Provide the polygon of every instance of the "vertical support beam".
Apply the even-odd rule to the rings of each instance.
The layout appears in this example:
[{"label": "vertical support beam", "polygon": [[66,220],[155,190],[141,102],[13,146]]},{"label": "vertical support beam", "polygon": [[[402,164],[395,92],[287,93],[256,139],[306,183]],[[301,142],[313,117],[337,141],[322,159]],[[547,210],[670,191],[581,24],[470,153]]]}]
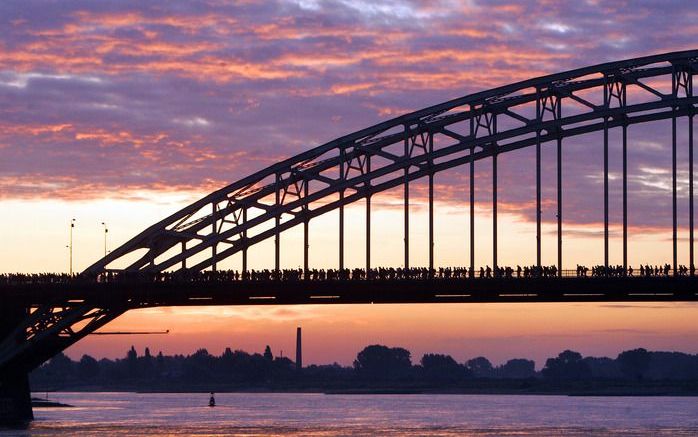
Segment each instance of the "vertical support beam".
[{"label": "vertical support beam", "polygon": [[[540,269],[542,262],[541,263],[542,256],[541,245],[542,241],[541,230],[541,161],[541,152],[540,129],[537,129],[536,134],[536,197],[536,264]],[[536,107],[538,123],[541,123],[543,118],[542,114],[540,89],[537,89]]]},{"label": "vertical support beam", "polygon": [[[181,244],[181,249],[182,253],[186,252],[186,241],[182,241]],[[183,258],[181,262],[181,269],[184,270],[186,269],[186,258]]]},{"label": "vertical support beam", "polygon": [[[344,269],[344,206],[342,203],[339,208],[339,267],[340,271]],[[344,167],[345,163],[345,149],[341,147],[340,152],[340,182],[344,184],[345,176],[345,171]],[[340,204],[344,199],[344,188],[342,188],[339,193]]]},{"label": "vertical support beam", "polygon": [[[217,222],[217,206],[215,202],[212,205],[212,233],[214,236],[218,233]],[[214,242],[211,247],[212,253],[212,270],[215,271],[217,270],[217,243]]]},{"label": "vertical support beam", "polygon": [[[304,221],[304,278],[308,280],[309,262],[309,220],[308,216],[309,212],[309,206],[306,204],[304,213],[306,214]],[[305,179],[304,184],[304,191],[303,195],[306,203],[309,192],[309,181]]]},{"label": "vertical support beam", "polygon": [[[371,194],[370,181],[366,181],[366,186],[367,193],[366,200],[366,254],[365,258],[366,264],[366,274],[368,279],[371,266]],[[370,155],[366,154],[366,173],[370,173]]]},{"label": "vertical support beam", "polygon": [[[672,262],[673,274],[677,275],[677,147],[676,106],[672,104]],[[677,76],[678,72],[675,65],[673,65],[672,72],[672,96],[675,100],[678,96],[678,85]]]},{"label": "vertical support beam", "polygon": [[673,251],[672,266],[674,274],[675,276],[677,272],[677,230],[678,226],[677,219],[677,140],[676,111],[674,106],[672,109],[672,221],[672,247]]},{"label": "vertical support beam", "polygon": [[[603,142],[604,140],[604,201],[604,265],[607,269],[609,265],[609,176],[608,178],[609,170],[608,132],[608,117],[605,115],[603,124],[604,128]],[[608,86],[608,77],[605,77],[604,86],[604,104],[606,108],[610,108],[610,102]]]},{"label": "vertical support beam", "polygon": [[689,264],[689,268],[691,276],[695,275],[694,252],[694,197],[693,190],[694,186],[693,167],[693,126],[694,118],[693,109],[692,107],[688,118],[689,126],[689,139],[688,137],[689,145]]},{"label": "vertical support beam", "polygon": [[[622,212],[623,239],[622,243],[624,275],[627,274],[628,268],[628,237],[627,214],[627,133],[628,127],[627,117],[622,126],[622,159],[623,163],[622,176],[622,195],[623,199]],[[626,81],[623,79],[622,88],[622,93],[621,104],[624,109],[627,105],[627,94]]]},{"label": "vertical support beam", "polygon": [[493,268],[496,276],[497,265],[498,267],[497,260],[497,189],[497,152],[495,151],[492,156],[492,163],[493,167],[492,172],[492,231],[492,249],[493,253],[492,256]]},{"label": "vertical support beam", "polygon": [[[492,222],[493,242],[492,240],[493,248],[493,268],[494,274],[496,277],[498,268],[497,249],[498,244],[497,239],[498,234],[497,223],[498,223],[497,216],[497,161],[498,153],[497,149],[498,145],[495,141],[491,145],[493,149],[492,160],[493,158],[492,183],[492,215],[493,224]],[[492,131],[493,135],[497,133],[497,117],[495,113],[492,120],[493,125]]]},{"label": "vertical support beam", "polygon": [[[244,244],[242,251],[242,269],[243,273],[247,272],[248,268],[247,259],[247,249],[248,251],[247,242],[247,228],[243,232],[242,236]],[[247,207],[243,207],[242,217],[243,221],[243,225],[247,223]]]},{"label": "vertical support beam", "polygon": [[[409,172],[409,168],[405,166],[404,173],[404,228],[403,226],[404,234],[404,267],[405,269],[409,268],[409,181],[408,176]],[[405,131],[404,146],[404,159],[408,161],[410,157],[409,134],[409,125],[404,126]]]},{"label": "vertical support beam", "polygon": [[627,215],[627,125],[625,122],[622,127],[622,158],[623,162],[622,175],[622,228],[622,236],[623,266],[624,272],[627,272],[628,264],[628,257],[627,242],[628,238]]},{"label": "vertical support beam", "polygon": [[[558,276],[562,277],[562,255],[563,251],[562,242],[562,170],[562,137],[558,134],[557,141],[556,155],[557,161],[557,262]],[[560,119],[559,108],[560,103],[558,100],[558,120]]]},{"label": "vertical support beam", "polygon": [[[473,143],[470,147],[469,192],[470,234],[470,271],[474,276],[475,264],[475,185],[475,148]],[[472,113],[474,109],[471,105],[470,132],[471,138],[474,138],[475,133],[474,128],[474,114]]]},{"label": "vertical support beam", "polygon": [[434,268],[434,174],[432,170],[433,162],[432,156],[433,152],[433,133],[429,132],[429,147],[428,151],[429,155],[429,161],[430,170],[428,179],[429,189],[429,261],[429,276],[431,279]]},{"label": "vertical support beam", "polygon": [[280,206],[281,200],[280,185],[279,183],[280,179],[280,175],[276,173],[275,193],[276,197],[275,202],[277,213],[275,217],[275,270],[278,271],[280,270],[280,229],[279,231],[280,223]]},{"label": "vertical support beam", "polygon": [[[693,133],[694,111],[694,106],[692,103],[690,106],[688,121],[689,125],[688,139],[689,145],[689,271],[691,276],[695,275],[694,252],[694,218],[693,171]],[[688,97],[693,97],[693,77],[692,66],[689,66],[688,73]]]}]

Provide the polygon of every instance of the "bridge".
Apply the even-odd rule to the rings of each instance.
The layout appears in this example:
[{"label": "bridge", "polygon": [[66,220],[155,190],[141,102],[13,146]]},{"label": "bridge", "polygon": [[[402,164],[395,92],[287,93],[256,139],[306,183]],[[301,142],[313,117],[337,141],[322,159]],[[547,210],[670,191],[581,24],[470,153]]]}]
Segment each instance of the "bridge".
[{"label": "bridge", "polygon": [[[693,166],[693,119],[698,99],[693,93],[693,79],[698,69],[698,50],[662,54],[592,66],[524,81],[469,95],[416,111],[342,137],[299,154],[221,188],[150,227],[87,268],[80,276],[11,276],[0,282],[3,304],[0,313],[0,423],[32,419],[27,375],[32,369],[130,309],[157,306],[200,305],[251,305],[325,303],[511,302],[676,301],[698,301],[694,261]],[[658,267],[628,265],[628,130],[635,125],[671,119],[671,138],[665,141],[672,157],[672,259]],[[563,266],[563,185],[562,160],[564,139],[602,131],[604,206],[604,265],[596,266],[588,277],[584,268],[569,272]],[[498,258],[497,159],[502,154],[529,147],[535,149],[536,203],[536,264],[524,270],[500,265]],[[462,248],[465,266],[446,270],[434,265],[434,174],[462,165],[469,169],[469,231],[469,246]],[[371,200],[374,195],[398,187],[404,189],[404,256],[401,269],[379,269],[371,263]],[[541,146],[553,143],[556,151],[557,233],[556,266],[542,266]],[[609,264],[609,132],[621,132],[622,156],[622,217],[622,266]],[[319,271],[309,264],[309,232],[312,219],[333,211],[338,211],[338,264],[335,269]],[[678,119],[687,119],[689,166],[688,266],[679,263],[677,180]],[[476,260],[475,208],[476,163],[490,160],[492,179],[476,182],[489,185],[492,195],[492,259]],[[410,183],[425,178],[428,184],[428,266],[413,266],[410,262]],[[365,266],[348,268],[345,264],[345,205],[365,202]],[[280,261],[282,233],[300,225],[303,230],[303,268],[283,271]],[[270,239],[274,240],[274,262],[261,272],[248,269],[248,249]],[[219,264],[234,255],[241,255],[241,272],[221,271]]]}]

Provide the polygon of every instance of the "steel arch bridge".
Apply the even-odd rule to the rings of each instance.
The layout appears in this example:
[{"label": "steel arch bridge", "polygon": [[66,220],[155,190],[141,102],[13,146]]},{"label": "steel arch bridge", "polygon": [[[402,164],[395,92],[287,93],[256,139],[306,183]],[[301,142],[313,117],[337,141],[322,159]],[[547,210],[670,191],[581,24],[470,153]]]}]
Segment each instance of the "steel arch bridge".
[{"label": "steel arch bridge", "polygon": [[[676,121],[680,116],[689,118],[690,262],[693,266],[693,119],[697,100],[693,93],[693,78],[698,67],[698,50],[645,57],[587,67],[524,81],[469,95],[398,117],[334,140],[273,165],[214,192],[147,229],[88,268],[85,272],[94,274],[108,270],[111,263],[129,255],[144,253],[124,268],[109,270],[148,271],[216,269],[218,262],[237,253],[242,252],[242,269],[247,271],[247,250],[269,237],[275,240],[275,270],[280,268],[280,234],[294,226],[304,225],[304,269],[308,269],[308,233],[310,220],[333,210],[339,210],[339,269],[344,268],[344,206],[362,200],[366,201],[366,268],[371,268],[371,196],[399,186],[404,186],[404,266],[409,268],[409,189],[411,181],[427,177],[429,186],[429,267],[434,268],[433,179],[435,173],[458,166],[470,166],[470,267],[475,268],[474,190],[476,162],[485,159],[492,160],[493,266],[497,267],[497,159],[500,154],[527,147],[536,148],[536,207],[537,265],[541,264],[541,145],[547,142],[557,143],[557,268],[562,272],[562,147],[564,139],[593,132],[604,132],[604,261],[609,263],[609,173],[608,169],[609,131],[617,127],[622,130],[623,176],[623,265],[627,267],[627,132],[630,125],[672,119],[673,269],[677,269],[677,218]],[[670,85],[671,93],[662,92],[655,83]]]},{"label": "steel arch bridge", "polygon": [[[694,266],[693,163],[693,120],[698,99],[693,92],[694,77],[698,71],[698,50],[656,55],[587,67],[519,82],[462,97],[389,120],[334,140],[273,165],[214,192],[152,226],[86,269],[75,282],[8,285],[0,284],[4,303],[0,310],[0,423],[14,417],[31,418],[27,372],[128,310],[147,306],[391,302],[565,302],[663,300],[681,301],[698,300],[698,278],[691,267],[689,276],[653,278],[555,278],[470,280],[382,281],[353,281],[337,286],[338,281],[285,282],[281,287],[279,281],[235,281],[231,283],[155,283],[136,279],[168,271],[182,276],[208,269],[215,270],[222,260],[241,252],[243,271],[247,271],[247,249],[273,237],[275,242],[274,270],[280,270],[280,233],[303,224],[305,272],[309,270],[308,239],[310,220],[331,211],[339,211],[339,269],[344,269],[344,206],[361,201],[366,203],[366,271],[371,268],[371,196],[402,185],[404,192],[404,266],[409,268],[409,190],[411,181],[427,177],[429,197],[429,272],[434,268],[434,174],[458,166],[469,166],[470,270],[475,269],[475,166],[478,161],[492,160],[492,221],[492,265],[497,269],[497,156],[526,147],[536,147],[536,265],[541,266],[541,146],[547,142],[556,144],[557,210],[557,273],[562,274],[562,156],[564,139],[594,132],[603,132],[604,176],[604,263],[609,264],[609,131],[622,131],[622,186],[623,268],[627,267],[627,132],[631,125],[671,119],[673,243],[672,272],[677,272],[677,118],[688,118],[689,190],[689,265]],[[93,279],[108,272],[123,274],[125,281],[104,284]]]}]

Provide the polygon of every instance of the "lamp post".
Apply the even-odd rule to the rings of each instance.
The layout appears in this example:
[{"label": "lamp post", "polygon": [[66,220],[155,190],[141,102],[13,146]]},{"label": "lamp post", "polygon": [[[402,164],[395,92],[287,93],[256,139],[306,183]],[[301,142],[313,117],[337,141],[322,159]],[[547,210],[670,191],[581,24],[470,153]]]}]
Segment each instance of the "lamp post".
[{"label": "lamp post", "polygon": [[104,258],[106,258],[107,254],[107,238],[108,230],[107,225],[105,222],[101,222],[102,225],[104,229]]},{"label": "lamp post", "polygon": [[74,217],[70,222],[69,237],[69,272],[72,277],[73,271],[73,230],[76,220]]}]

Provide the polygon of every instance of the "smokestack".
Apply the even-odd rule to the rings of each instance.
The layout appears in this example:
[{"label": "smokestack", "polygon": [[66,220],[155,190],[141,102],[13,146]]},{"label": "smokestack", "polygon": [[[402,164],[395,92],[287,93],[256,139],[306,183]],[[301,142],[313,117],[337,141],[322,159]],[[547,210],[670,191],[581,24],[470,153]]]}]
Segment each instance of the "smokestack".
[{"label": "smokestack", "polygon": [[297,331],[296,352],[296,369],[298,370],[302,369],[302,340],[301,327],[297,327]]}]

